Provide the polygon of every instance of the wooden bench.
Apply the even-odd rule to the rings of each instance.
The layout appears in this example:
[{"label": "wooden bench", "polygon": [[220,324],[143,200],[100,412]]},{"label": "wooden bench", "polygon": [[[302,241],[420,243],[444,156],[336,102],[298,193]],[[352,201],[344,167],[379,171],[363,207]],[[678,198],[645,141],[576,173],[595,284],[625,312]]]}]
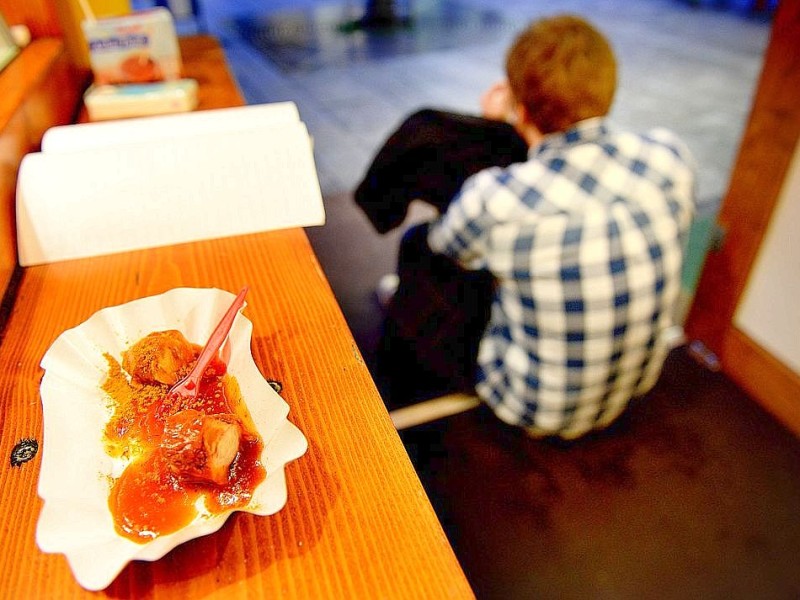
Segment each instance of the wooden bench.
[{"label": "wooden bench", "polygon": [[[8,313],[0,343],[0,456],[0,511],[5,515],[0,580],[3,597],[71,598],[126,597],[193,598],[311,597],[380,598],[475,598],[371,378],[303,229],[293,228],[18,268],[10,261],[14,311]],[[290,406],[290,418],[310,442],[306,455],[286,467],[288,500],[284,508],[268,518],[236,513],[221,531],[181,545],[161,561],[134,561],[101,593],[80,589],[63,556],[41,552],[34,537],[41,506],[36,484],[44,452],[32,450],[47,447],[38,389],[42,377],[41,358],[59,334],[83,322],[100,309],[181,287],[237,289],[249,283],[247,315],[253,323],[252,353],[264,376],[281,384],[281,395]],[[225,63],[223,50],[213,38],[201,36],[181,40],[185,76],[200,81],[199,109],[241,105],[243,101]],[[5,207],[11,212],[14,185],[8,185]],[[21,141],[15,165],[23,153]]]},{"label": "wooden bench", "polygon": [[23,156],[27,153],[38,149],[44,132],[50,127],[72,122],[75,118],[86,82],[86,76],[73,66],[69,60],[62,40],[55,38],[42,38],[31,42],[0,74],[0,296],[3,300],[0,316],[0,332],[11,307],[19,271],[17,256],[15,217],[15,199],[17,172]]}]

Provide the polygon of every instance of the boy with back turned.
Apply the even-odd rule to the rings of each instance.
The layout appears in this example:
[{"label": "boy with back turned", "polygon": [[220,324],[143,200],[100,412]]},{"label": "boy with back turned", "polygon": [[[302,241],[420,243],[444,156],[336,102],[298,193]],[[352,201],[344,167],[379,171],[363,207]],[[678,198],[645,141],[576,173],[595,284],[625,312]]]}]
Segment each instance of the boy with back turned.
[{"label": "boy with back turned", "polygon": [[668,350],[668,336],[679,292],[684,244],[694,210],[694,174],[690,153],[676,135],[662,128],[639,134],[615,130],[607,120],[616,88],[616,60],[607,39],[580,16],[563,15],[536,21],[516,38],[506,57],[506,81],[484,95],[484,119],[430,110],[417,112],[401,125],[375,158],[356,194],[356,200],[380,231],[398,224],[412,199],[423,199],[440,208],[441,216],[433,222],[412,228],[403,239],[398,263],[399,287],[388,311],[378,379],[385,377],[394,404],[458,390],[474,391],[498,418],[538,436],[576,437],[614,422],[632,398],[644,394],[656,383]]}]

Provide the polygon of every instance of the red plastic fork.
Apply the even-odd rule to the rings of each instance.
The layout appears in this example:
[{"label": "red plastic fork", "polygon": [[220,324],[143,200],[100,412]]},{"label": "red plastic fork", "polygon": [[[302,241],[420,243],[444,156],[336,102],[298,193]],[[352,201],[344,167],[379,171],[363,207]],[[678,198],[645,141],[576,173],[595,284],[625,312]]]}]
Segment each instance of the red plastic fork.
[{"label": "red plastic fork", "polygon": [[192,398],[196,396],[202,376],[211,359],[215,356],[227,337],[237,313],[244,303],[245,296],[249,288],[245,286],[239,293],[218,324],[199,355],[196,363],[192,370],[187,376],[172,387],[169,393],[185,398]]}]

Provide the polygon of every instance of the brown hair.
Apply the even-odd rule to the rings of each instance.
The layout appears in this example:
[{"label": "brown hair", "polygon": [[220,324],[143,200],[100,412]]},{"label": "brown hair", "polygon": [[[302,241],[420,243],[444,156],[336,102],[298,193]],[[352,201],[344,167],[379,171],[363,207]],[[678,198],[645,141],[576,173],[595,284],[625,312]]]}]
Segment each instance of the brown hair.
[{"label": "brown hair", "polygon": [[606,115],[610,109],[616,87],[616,62],[612,48],[604,36],[584,19],[571,15],[561,15],[536,21],[517,37],[506,55],[506,70],[511,90],[515,98],[524,105],[535,125],[544,134],[565,130],[579,121],[593,117]]}]

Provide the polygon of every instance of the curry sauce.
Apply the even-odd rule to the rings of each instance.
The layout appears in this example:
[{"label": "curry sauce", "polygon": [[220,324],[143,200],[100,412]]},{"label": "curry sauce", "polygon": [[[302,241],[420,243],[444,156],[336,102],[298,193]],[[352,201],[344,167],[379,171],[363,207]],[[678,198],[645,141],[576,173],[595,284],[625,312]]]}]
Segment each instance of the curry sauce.
[{"label": "curry sauce", "polygon": [[118,534],[139,543],[145,543],[161,535],[172,533],[191,523],[200,514],[218,514],[248,505],[255,489],[265,478],[266,472],[260,461],[263,443],[248,412],[235,378],[228,373],[224,362],[215,357],[205,370],[195,397],[185,398],[169,394],[171,387],[190,371],[201,348],[186,341],[178,331],[151,333],[124,352],[122,364],[110,355],[105,355],[110,368],[102,388],[111,400],[112,415],[105,427],[104,440],[107,454],[129,462],[121,476],[113,481],[108,503]]}]

